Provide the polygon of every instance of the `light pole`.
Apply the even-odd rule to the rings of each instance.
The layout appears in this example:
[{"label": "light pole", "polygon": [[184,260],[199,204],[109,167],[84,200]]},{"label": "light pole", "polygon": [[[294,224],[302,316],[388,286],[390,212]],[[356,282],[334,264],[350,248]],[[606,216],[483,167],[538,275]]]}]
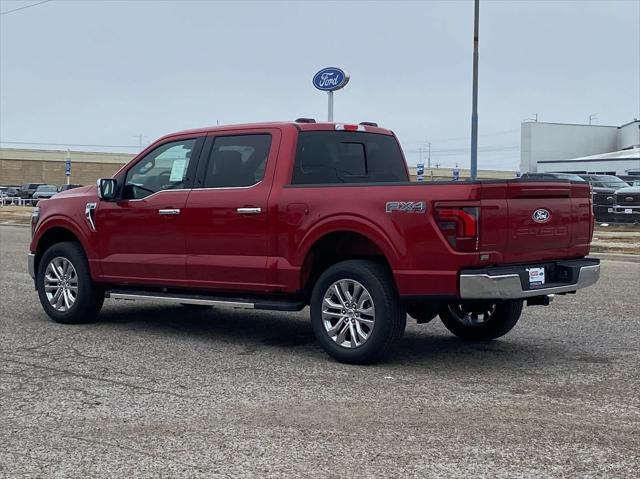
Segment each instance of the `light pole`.
[{"label": "light pole", "polygon": [[597,114],[590,114],[589,117],[588,124],[591,125],[592,125],[592,120],[597,119]]},{"label": "light pole", "polygon": [[474,5],[474,26],[473,49],[473,76],[472,99],[471,141],[471,158],[470,179],[475,180],[477,176],[477,146],[478,124],[478,114],[477,110],[478,96],[478,52],[479,30],[479,0],[475,0]]}]

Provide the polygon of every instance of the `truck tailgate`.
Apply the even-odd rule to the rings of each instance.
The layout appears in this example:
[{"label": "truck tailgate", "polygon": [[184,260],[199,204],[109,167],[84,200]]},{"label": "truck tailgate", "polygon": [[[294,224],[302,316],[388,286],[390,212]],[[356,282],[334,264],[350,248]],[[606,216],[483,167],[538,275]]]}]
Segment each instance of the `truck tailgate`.
[{"label": "truck tailgate", "polygon": [[[481,241],[482,248],[496,249],[502,252],[502,261],[506,263],[527,263],[555,259],[562,259],[588,255],[593,223],[590,189],[588,184],[564,182],[540,182],[512,181],[505,184],[483,185],[482,215],[484,215]],[[486,243],[482,238],[486,231]],[[495,228],[498,224],[503,228]]]}]

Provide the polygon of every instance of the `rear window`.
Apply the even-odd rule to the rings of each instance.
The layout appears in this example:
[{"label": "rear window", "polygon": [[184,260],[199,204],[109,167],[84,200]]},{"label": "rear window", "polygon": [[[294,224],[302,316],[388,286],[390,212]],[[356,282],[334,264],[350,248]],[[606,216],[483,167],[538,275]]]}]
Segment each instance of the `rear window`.
[{"label": "rear window", "polygon": [[351,183],[407,182],[408,178],[403,157],[399,145],[394,137],[385,135],[360,132],[322,131],[309,131],[299,133],[295,164],[291,183],[295,185]]}]

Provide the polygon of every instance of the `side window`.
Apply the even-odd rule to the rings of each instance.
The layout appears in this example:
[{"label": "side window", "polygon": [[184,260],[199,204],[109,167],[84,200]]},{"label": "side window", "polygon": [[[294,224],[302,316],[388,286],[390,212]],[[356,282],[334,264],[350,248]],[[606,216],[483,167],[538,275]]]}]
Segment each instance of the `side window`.
[{"label": "side window", "polygon": [[188,139],[164,144],[153,150],[132,167],[127,173],[125,182],[124,199],[141,199],[162,190],[184,188],[186,176],[192,152],[197,139]]},{"label": "side window", "polygon": [[243,135],[216,137],[211,152],[206,169],[203,188],[240,187],[252,186],[263,179],[271,143],[271,134],[251,134]]},{"label": "side window", "polygon": [[316,184],[396,182],[404,182],[408,181],[404,160],[398,144],[394,137],[380,134],[332,131],[309,131],[299,133],[293,174],[291,183],[295,185]]}]

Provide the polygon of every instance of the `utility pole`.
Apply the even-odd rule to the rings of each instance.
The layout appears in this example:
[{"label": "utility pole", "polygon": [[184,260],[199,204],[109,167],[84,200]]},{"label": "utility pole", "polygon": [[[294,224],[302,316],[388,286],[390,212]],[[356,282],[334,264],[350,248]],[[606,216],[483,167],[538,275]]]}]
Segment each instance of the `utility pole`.
[{"label": "utility pole", "polygon": [[592,120],[597,119],[597,114],[590,114],[589,117],[588,124],[591,125],[592,125]]},{"label": "utility pole", "polygon": [[147,136],[145,135],[139,134],[141,135],[133,135],[135,136],[133,137],[138,139],[139,147],[139,151],[142,151],[143,147],[143,139],[147,138]]},{"label": "utility pole", "polygon": [[428,168],[431,168],[431,143],[429,142],[427,142],[428,148],[428,155],[427,162]]},{"label": "utility pole", "polygon": [[477,110],[478,96],[478,52],[479,30],[479,0],[475,0],[474,5],[474,26],[473,49],[473,76],[472,109],[471,132],[471,158],[470,179],[475,180],[477,176],[477,147],[478,125],[478,114]]}]

